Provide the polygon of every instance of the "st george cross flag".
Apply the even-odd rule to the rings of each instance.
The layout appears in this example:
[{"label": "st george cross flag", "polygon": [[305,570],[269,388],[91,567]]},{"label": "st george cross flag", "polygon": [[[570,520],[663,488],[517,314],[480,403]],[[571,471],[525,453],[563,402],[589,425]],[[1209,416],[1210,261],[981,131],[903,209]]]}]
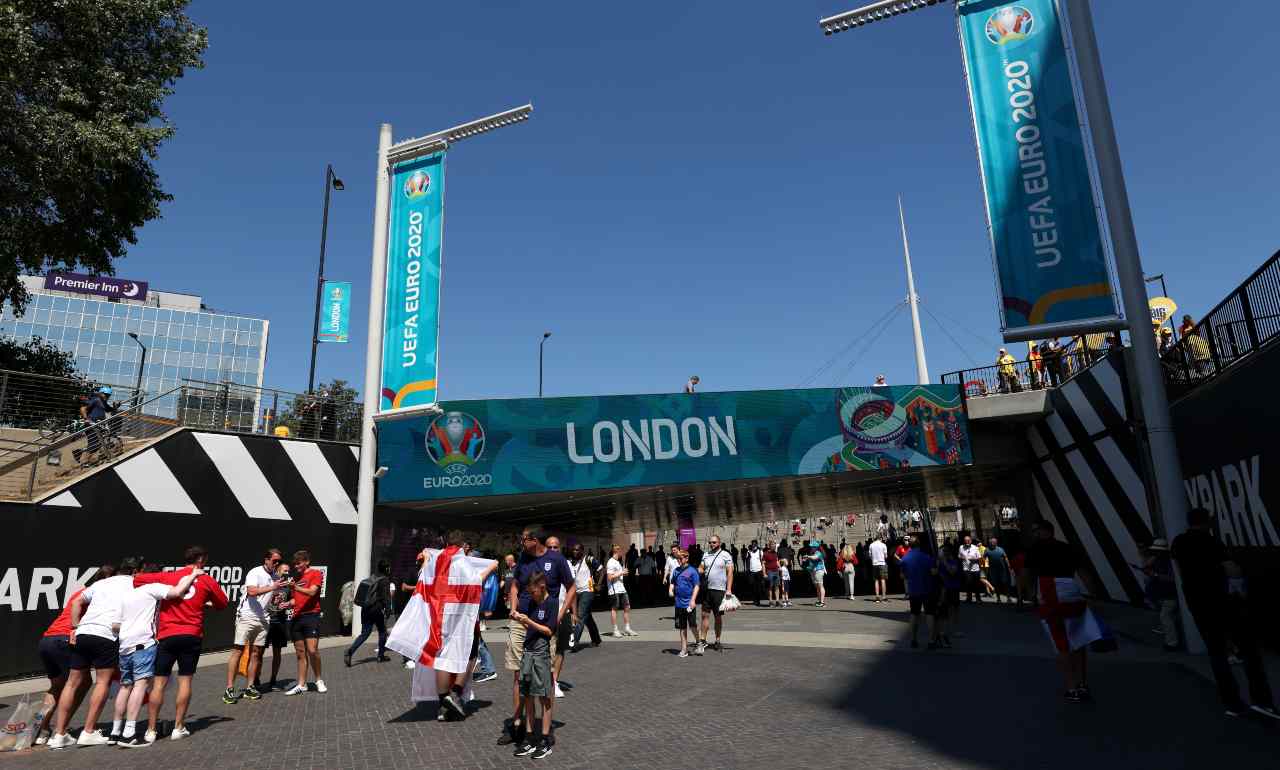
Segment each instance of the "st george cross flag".
[{"label": "st george cross flag", "polygon": [[[457,546],[442,550],[424,549],[425,560],[413,595],[391,631],[387,646],[417,663],[414,678],[415,701],[435,698],[434,670],[456,673],[467,672],[482,595],[484,576],[496,561],[466,556]],[[420,689],[430,698],[417,698]],[[419,674],[425,679],[419,687]]]}]

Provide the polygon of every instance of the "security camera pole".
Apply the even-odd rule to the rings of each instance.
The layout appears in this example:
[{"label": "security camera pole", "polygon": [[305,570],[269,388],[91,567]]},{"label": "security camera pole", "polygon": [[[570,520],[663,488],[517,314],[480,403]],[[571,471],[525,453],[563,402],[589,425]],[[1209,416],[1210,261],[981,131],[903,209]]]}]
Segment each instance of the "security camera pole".
[{"label": "security camera pole", "polygon": [[[381,411],[384,328],[385,321],[392,166],[440,152],[461,140],[527,120],[532,112],[532,104],[526,105],[393,145],[391,124],[381,124],[376,166],[376,191],[371,258],[370,295],[359,465],[354,579],[357,583],[371,573],[373,515],[375,504],[375,472],[381,470],[377,462],[377,447],[374,417]],[[360,608],[356,607],[352,626],[354,634],[360,627]],[[419,409],[425,413],[440,412],[433,402]]]},{"label": "security camera pole", "polygon": [[[1080,83],[1113,250],[1124,315],[1130,331],[1130,390],[1133,402],[1142,408],[1134,427],[1140,440],[1145,440],[1149,454],[1148,494],[1154,535],[1171,539],[1186,530],[1188,506],[1181,476],[1181,468],[1164,381],[1149,323],[1150,313],[1137,242],[1108,96],[1095,36],[1089,0],[1058,0],[1058,6],[1067,20],[1079,73]],[[946,0],[884,0],[818,21],[825,35],[831,35],[941,3]],[[1188,648],[1192,652],[1203,652],[1203,644],[1188,613],[1179,578],[1178,585]]]}]

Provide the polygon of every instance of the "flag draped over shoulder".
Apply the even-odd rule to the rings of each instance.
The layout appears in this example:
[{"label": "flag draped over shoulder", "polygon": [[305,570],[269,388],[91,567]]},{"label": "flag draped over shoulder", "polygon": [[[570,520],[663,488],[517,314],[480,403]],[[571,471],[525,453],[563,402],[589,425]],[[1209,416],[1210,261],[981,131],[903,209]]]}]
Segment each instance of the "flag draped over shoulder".
[{"label": "flag draped over shoulder", "polygon": [[467,556],[456,546],[444,550],[424,549],[425,560],[414,593],[392,630],[386,646],[416,662],[414,681],[415,701],[419,688],[419,674],[430,677],[433,681],[422,683],[426,692],[435,697],[434,670],[463,674],[467,670],[482,598],[483,574],[495,561]]}]

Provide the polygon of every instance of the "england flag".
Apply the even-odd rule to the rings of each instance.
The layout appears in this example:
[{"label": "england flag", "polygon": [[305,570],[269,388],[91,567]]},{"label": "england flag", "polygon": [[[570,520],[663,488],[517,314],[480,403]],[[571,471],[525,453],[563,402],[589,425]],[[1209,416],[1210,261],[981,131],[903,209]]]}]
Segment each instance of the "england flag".
[{"label": "england flag", "polygon": [[390,633],[387,647],[416,662],[413,680],[413,699],[417,701],[436,699],[435,670],[456,673],[466,673],[480,610],[484,578],[497,562],[464,555],[460,548],[452,546],[444,550],[424,549],[425,560],[413,595]]}]

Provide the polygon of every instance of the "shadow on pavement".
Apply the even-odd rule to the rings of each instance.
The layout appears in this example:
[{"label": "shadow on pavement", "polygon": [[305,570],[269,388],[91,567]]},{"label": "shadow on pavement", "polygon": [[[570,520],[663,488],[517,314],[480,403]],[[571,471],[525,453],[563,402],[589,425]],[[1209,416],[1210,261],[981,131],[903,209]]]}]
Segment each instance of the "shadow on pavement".
[{"label": "shadow on pavement", "polygon": [[[400,715],[387,720],[386,724],[396,724],[426,722],[435,722],[440,712],[439,702],[419,702]],[[468,718],[493,704],[492,700],[485,700],[476,698],[465,705]]]}]

